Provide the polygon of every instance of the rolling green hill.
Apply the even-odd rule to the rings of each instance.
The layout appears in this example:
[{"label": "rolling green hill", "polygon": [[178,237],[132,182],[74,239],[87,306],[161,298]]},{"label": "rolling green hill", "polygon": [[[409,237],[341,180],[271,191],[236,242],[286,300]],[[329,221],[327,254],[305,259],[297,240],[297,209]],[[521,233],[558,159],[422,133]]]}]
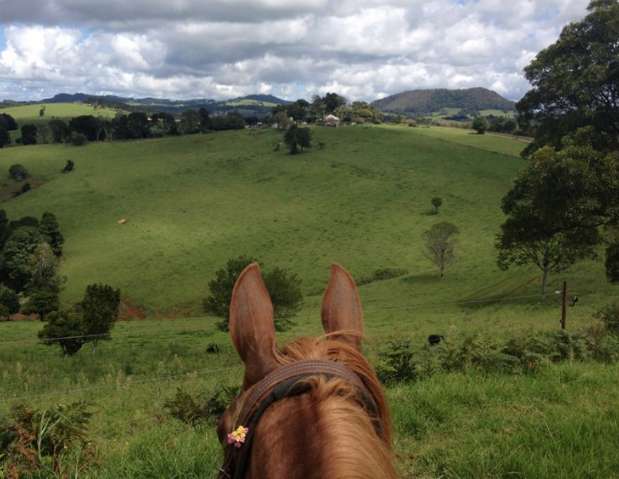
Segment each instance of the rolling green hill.
[{"label": "rolling green hill", "polygon": [[[519,314],[509,307],[491,316],[452,304],[484,290],[476,299],[537,294],[538,284],[525,284],[538,273],[526,268],[504,272],[496,271],[493,242],[503,216],[498,205],[523,161],[517,156],[524,143],[502,138],[475,135],[453,130],[398,127],[351,127],[313,130],[315,140],[327,146],[295,156],[273,151],[273,144],[281,139],[281,134],[270,130],[233,132],[132,142],[91,144],[84,148],[49,145],[6,149],[0,156],[0,169],[19,162],[44,183],[32,191],[2,204],[11,218],[51,211],[57,215],[66,239],[63,273],[68,279],[63,296],[68,301],[79,300],[87,283],[105,282],[121,288],[124,296],[134,305],[167,314],[198,314],[209,281],[228,259],[242,254],[255,255],[269,267],[279,266],[298,272],[305,293],[317,294],[324,287],[332,260],[345,265],[355,277],[368,276],[380,268],[406,268],[409,276],[362,287],[362,294],[377,327],[391,327],[396,319],[410,318],[407,308],[430,304],[423,317],[433,317],[447,327],[479,314],[490,322]],[[457,261],[442,283],[421,250],[421,234],[437,221],[452,221],[462,230]],[[603,299],[609,290],[600,263],[586,263],[568,274],[580,294]],[[553,306],[548,302],[526,315],[532,325]],[[584,322],[598,301],[593,299],[576,311]],[[432,214],[431,197],[441,195],[444,204],[438,216]],[[75,172],[59,174],[67,159],[75,161]],[[315,311],[319,297],[309,295],[305,308]],[[431,328],[430,321],[416,321],[417,327]]]},{"label": "rolling green hill", "polygon": [[443,110],[452,110],[451,115],[462,110],[468,111],[497,110],[509,112],[515,110],[515,103],[506,99],[495,92],[484,88],[470,88],[472,89],[457,90],[437,89],[408,91],[393,95],[373,102],[372,105],[386,112],[403,113],[429,114]]},{"label": "rolling green hill", "polygon": [[[6,113],[12,116],[17,122],[19,127],[28,124],[42,125],[47,123],[53,119],[60,119],[68,123],[71,118],[82,115],[102,116],[106,118],[113,118],[119,111],[105,108],[96,108],[90,105],[79,103],[61,103],[41,104],[43,103],[9,107],[0,109],[0,113]],[[11,132],[11,137],[13,141],[21,137],[21,130]],[[39,113],[42,107],[45,107],[45,113],[41,117]]]}]

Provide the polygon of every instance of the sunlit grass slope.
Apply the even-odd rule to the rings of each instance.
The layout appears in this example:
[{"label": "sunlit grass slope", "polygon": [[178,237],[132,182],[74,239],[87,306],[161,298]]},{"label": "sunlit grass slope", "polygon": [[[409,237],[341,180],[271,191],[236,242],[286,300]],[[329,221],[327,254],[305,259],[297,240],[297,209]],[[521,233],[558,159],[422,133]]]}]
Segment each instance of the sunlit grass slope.
[{"label": "sunlit grass slope", "polygon": [[[517,156],[523,144],[509,139],[463,134],[456,130],[395,127],[350,127],[313,130],[315,143],[325,142],[324,149],[314,148],[294,157],[272,147],[283,135],[274,131],[245,131],[134,142],[91,144],[84,148],[47,145],[4,150],[0,155],[0,167],[6,171],[11,163],[22,163],[32,174],[47,179],[41,187],[2,204],[11,218],[51,211],[57,215],[66,238],[63,273],[69,279],[62,297],[69,301],[79,300],[86,285],[96,281],[117,286],[133,304],[165,313],[199,312],[199,302],[207,293],[207,283],[228,259],[242,254],[255,255],[269,267],[279,266],[299,273],[305,293],[317,293],[325,286],[332,260],[345,265],[355,277],[371,275],[375,269],[390,267],[407,268],[407,277],[362,286],[361,293],[372,327],[392,332],[394,324],[403,329],[464,328],[472,321],[477,329],[485,322],[508,328],[536,327],[555,328],[558,304],[552,300],[539,306],[536,299],[521,300],[517,307],[506,301],[480,310],[478,303],[453,305],[462,298],[476,301],[497,297],[536,294],[535,270],[523,268],[505,272],[496,271],[493,243],[503,217],[499,205],[515,173],[526,163]],[[457,260],[442,283],[421,250],[421,233],[439,221],[451,221],[461,229]],[[611,291],[605,282],[601,263],[589,263],[568,273],[584,300],[574,311],[574,321],[587,321],[594,306],[602,304]],[[309,296],[302,317],[317,314],[319,296]],[[430,199],[437,195],[444,199],[439,215],[433,214]],[[75,172],[59,174],[67,159],[75,161]],[[310,322],[307,332],[317,327]],[[126,225],[116,223],[125,217]]]},{"label": "sunlit grass slope", "polygon": [[[113,118],[117,113],[117,111],[104,108],[98,108],[96,109],[92,106],[80,103],[51,103],[49,104],[34,104],[0,109],[0,113],[5,113],[11,115],[17,122],[19,127],[28,124],[33,124],[38,125],[47,123],[53,119],[60,119],[66,122],[77,116],[86,115],[101,116],[105,118]],[[13,141],[21,137],[21,133],[19,130],[11,134]],[[42,107],[45,107],[45,113],[41,117],[39,113]]]}]

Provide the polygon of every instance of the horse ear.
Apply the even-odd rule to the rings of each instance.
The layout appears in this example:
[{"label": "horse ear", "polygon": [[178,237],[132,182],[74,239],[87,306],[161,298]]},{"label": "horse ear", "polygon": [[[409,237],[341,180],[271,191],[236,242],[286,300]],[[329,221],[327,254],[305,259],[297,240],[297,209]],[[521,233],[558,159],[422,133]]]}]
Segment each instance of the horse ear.
[{"label": "horse ear", "polygon": [[321,313],[323,327],[326,333],[342,333],[336,335],[336,339],[344,341],[360,351],[364,325],[363,314],[358,293],[355,282],[349,273],[340,265],[333,263],[331,267],[331,273],[330,280],[324,295]]},{"label": "horse ear", "polygon": [[259,381],[277,367],[273,351],[275,344],[275,334],[272,303],[261,276],[259,267],[257,263],[253,263],[246,268],[237,279],[233,292],[230,308],[230,330],[233,344],[245,366],[245,375],[243,387],[246,389]]}]

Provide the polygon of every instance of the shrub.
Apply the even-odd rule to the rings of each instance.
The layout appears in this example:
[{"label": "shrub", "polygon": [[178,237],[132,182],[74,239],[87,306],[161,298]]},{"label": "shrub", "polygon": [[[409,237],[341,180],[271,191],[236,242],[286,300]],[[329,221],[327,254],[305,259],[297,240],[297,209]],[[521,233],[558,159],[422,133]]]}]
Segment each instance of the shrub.
[{"label": "shrub", "polygon": [[395,278],[403,276],[408,274],[408,270],[399,268],[384,268],[375,270],[372,276],[359,278],[356,282],[357,286],[359,286],[372,283],[372,282],[386,280]]},{"label": "shrub", "polygon": [[27,192],[31,190],[31,184],[28,182],[27,182],[23,184],[21,188],[21,192],[22,194]]},{"label": "shrub", "polygon": [[[10,469],[14,475],[8,477],[20,477],[38,473],[36,477],[65,477],[68,467],[75,471],[80,471],[88,464],[94,462],[94,455],[87,439],[88,426],[92,415],[88,410],[90,406],[84,402],[81,401],[66,405],[57,405],[45,410],[32,409],[24,404],[14,405],[8,423],[0,426],[0,456],[4,455]],[[71,454],[76,449],[87,453],[76,455]],[[77,456],[79,463],[70,464]]]},{"label": "shrub", "polygon": [[485,132],[488,128],[488,123],[485,117],[483,116],[479,116],[473,121],[472,128],[477,131],[478,134],[484,134]]},{"label": "shrub", "polygon": [[409,340],[395,340],[388,342],[386,347],[379,353],[380,363],[376,370],[378,378],[385,384],[390,384],[400,382],[408,382],[417,378],[417,374],[414,359],[414,354]]},{"label": "shrub", "polygon": [[87,136],[82,133],[76,133],[74,132],[71,136],[71,145],[74,146],[78,147],[85,146],[87,143]]},{"label": "shrub", "polygon": [[602,321],[609,332],[614,335],[619,335],[619,302],[615,302],[615,303],[608,306],[604,309],[598,312],[597,315]]},{"label": "shrub", "polygon": [[218,385],[213,391],[207,391],[203,400],[197,395],[186,392],[181,388],[178,388],[174,397],[165,401],[164,406],[168,411],[171,416],[193,427],[199,423],[206,420],[216,420],[226,409],[231,402],[240,393],[240,388],[236,387],[228,387]]},{"label": "shrub", "polygon": [[29,177],[29,174],[26,168],[20,164],[14,164],[9,167],[9,175],[13,180],[18,181],[22,181]]}]

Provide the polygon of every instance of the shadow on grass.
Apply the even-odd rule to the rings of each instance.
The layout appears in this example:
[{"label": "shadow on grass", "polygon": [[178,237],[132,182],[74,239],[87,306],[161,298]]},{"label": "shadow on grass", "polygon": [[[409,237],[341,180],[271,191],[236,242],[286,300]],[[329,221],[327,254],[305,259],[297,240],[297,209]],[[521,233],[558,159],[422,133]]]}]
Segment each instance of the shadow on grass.
[{"label": "shadow on grass", "polygon": [[413,284],[417,285],[422,284],[440,284],[440,279],[438,274],[425,274],[417,275],[410,275],[403,278],[402,277],[402,281],[408,284]]}]

